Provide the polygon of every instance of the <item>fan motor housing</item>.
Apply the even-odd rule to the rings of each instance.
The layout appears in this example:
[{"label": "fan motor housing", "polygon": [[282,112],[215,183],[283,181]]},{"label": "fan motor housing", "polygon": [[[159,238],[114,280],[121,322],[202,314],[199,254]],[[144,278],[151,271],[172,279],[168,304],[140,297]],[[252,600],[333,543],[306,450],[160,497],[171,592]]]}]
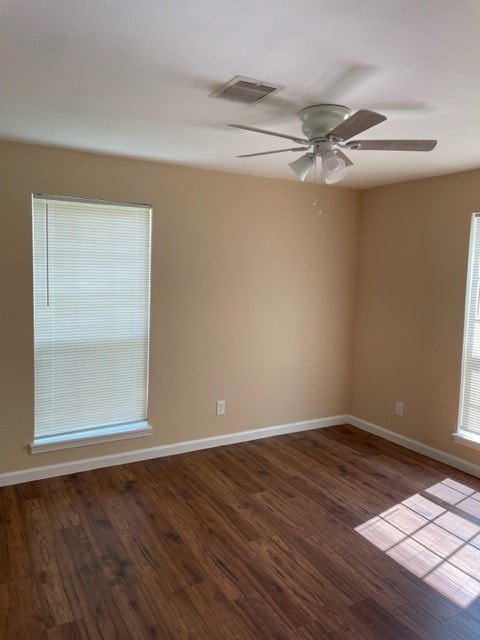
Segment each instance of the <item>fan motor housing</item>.
[{"label": "fan motor housing", "polygon": [[330,131],[350,116],[351,112],[349,108],[342,105],[326,104],[308,106],[299,112],[299,117],[302,122],[302,130],[306,137],[311,141],[320,138],[325,138]]}]

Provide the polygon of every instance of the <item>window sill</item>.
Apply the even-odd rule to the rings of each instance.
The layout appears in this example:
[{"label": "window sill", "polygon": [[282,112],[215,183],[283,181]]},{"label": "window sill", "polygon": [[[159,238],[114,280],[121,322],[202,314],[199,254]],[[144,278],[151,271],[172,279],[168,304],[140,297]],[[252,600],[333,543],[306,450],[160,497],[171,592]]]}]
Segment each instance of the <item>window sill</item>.
[{"label": "window sill", "polygon": [[34,454],[93,444],[97,444],[119,440],[150,435],[152,431],[152,427],[146,422],[136,422],[127,424],[90,429],[73,433],[58,434],[36,438],[30,445],[31,453]]},{"label": "window sill", "polygon": [[453,433],[454,440],[458,443],[465,446],[475,449],[480,450],[480,436],[477,436],[468,432],[462,431],[460,431]]}]

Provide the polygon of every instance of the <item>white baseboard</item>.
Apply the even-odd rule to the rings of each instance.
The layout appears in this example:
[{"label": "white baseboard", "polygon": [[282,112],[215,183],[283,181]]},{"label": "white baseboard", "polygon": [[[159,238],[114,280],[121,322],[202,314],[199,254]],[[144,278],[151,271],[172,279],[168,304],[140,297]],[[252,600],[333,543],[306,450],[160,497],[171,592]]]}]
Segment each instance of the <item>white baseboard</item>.
[{"label": "white baseboard", "polygon": [[135,462],[233,444],[275,436],[345,424],[349,424],[356,427],[477,477],[480,477],[480,466],[369,422],[351,415],[339,415],[319,419],[273,426],[171,444],[78,460],[70,462],[43,466],[0,474],[0,487],[111,466]]},{"label": "white baseboard", "polygon": [[260,439],[274,436],[344,424],[348,421],[348,416],[340,415],[319,419],[267,427],[217,436],[130,451],[122,453],[77,460],[71,462],[42,466],[6,473],[0,474],[0,486],[5,486],[100,468],[162,457],[227,445]]},{"label": "white baseboard", "polygon": [[369,422],[348,414],[345,418],[345,422],[387,440],[448,465],[477,477],[480,477],[480,465],[475,464],[462,459],[405,436],[399,434]]}]

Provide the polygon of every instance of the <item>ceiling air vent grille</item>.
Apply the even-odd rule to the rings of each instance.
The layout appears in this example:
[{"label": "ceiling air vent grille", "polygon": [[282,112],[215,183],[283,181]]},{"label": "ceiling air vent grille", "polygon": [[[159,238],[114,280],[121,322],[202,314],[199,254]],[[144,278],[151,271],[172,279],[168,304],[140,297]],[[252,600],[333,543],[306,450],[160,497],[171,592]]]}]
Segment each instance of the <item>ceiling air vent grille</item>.
[{"label": "ceiling air vent grille", "polygon": [[255,104],[272,94],[284,88],[278,85],[268,84],[253,79],[237,76],[224,86],[210,94],[210,97],[213,97],[228,100],[232,102],[239,102],[245,104]]}]

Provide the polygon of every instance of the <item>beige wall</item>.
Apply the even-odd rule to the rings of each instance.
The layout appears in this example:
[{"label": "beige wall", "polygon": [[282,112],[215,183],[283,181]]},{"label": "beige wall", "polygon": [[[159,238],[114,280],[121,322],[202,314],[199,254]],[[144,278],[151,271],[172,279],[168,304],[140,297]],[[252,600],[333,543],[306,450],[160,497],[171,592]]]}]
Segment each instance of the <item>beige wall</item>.
[{"label": "beige wall", "polygon": [[[1,288],[0,339],[0,473],[261,427],[346,413],[349,404],[359,199],[359,193],[351,189],[326,189],[323,217],[317,215],[312,204],[312,185],[242,176],[35,146],[3,142],[0,146],[0,274]],[[155,432],[150,437],[32,456],[27,449],[33,434],[33,350],[31,232],[31,194],[35,192],[115,200],[152,203],[154,211],[153,242],[150,420]],[[215,418],[214,409],[216,399],[227,401],[227,416]]]},{"label": "beige wall", "polygon": [[[373,189],[363,192],[360,233],[351,414],[470,461],[480,463],[480,453],[453,442],[452,433],[456,428],[459,394],[467,260],[471,214],[480,210],[480,170],[465,173]],[[394,403],[397,399],[405,402],[404,417],[394,417]]]}]

